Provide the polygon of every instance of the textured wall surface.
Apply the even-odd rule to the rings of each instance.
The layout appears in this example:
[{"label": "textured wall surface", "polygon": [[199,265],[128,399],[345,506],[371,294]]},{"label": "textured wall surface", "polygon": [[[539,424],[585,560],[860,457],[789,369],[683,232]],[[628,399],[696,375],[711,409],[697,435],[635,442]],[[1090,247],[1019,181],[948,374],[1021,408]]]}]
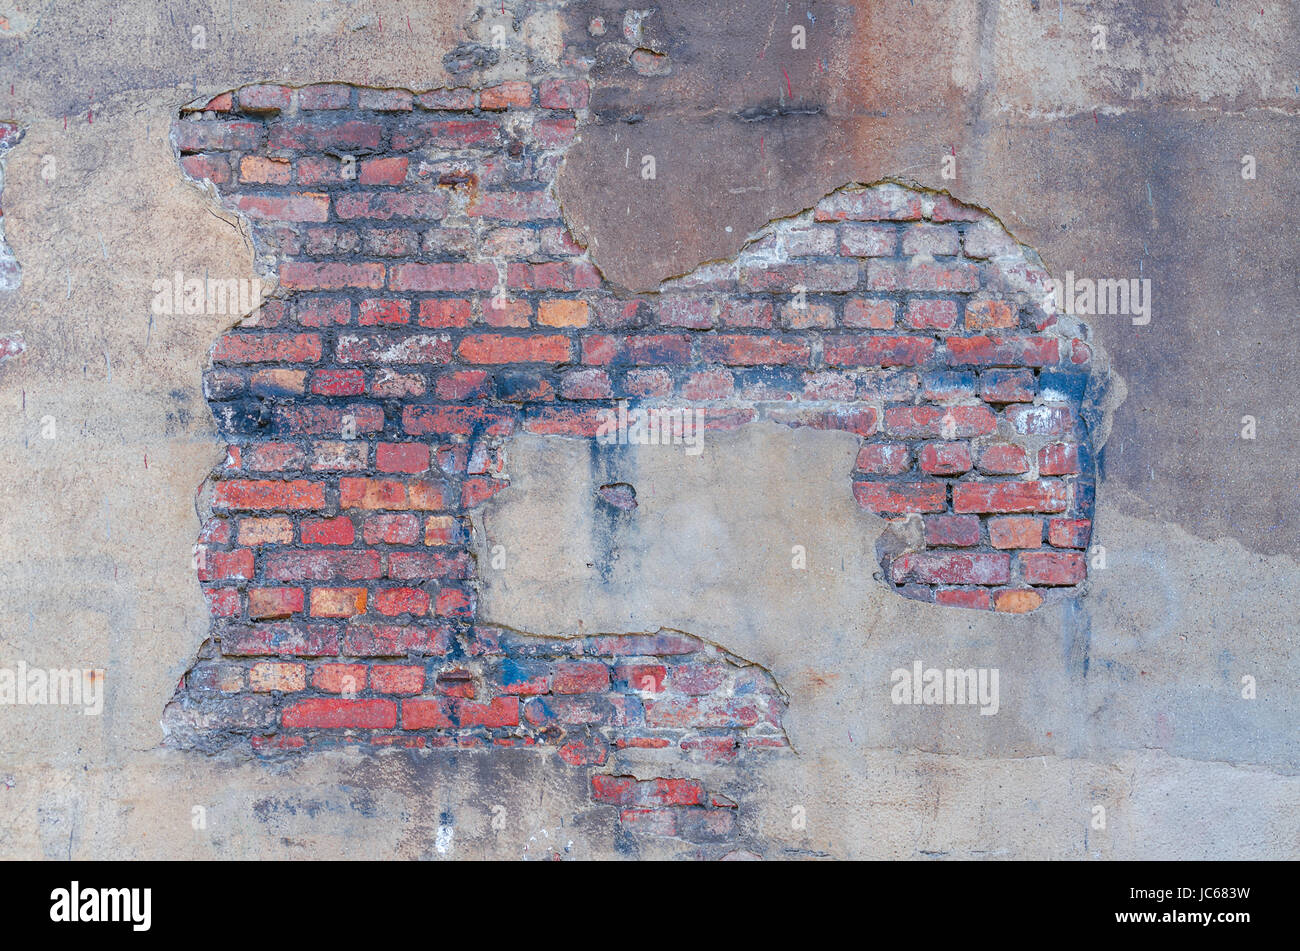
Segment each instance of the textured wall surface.
[{"label": "textured wall surface", "polygon": [[[3,854],[50,857],[1293,857],[1300,851],[1295,488],[1300,462],[1284,421],[1296,372],[1276,328],[1295,313],[1294,230],[1297,18],[1295,5],[1059,3],[668,4],[647,12],[596,1],[506,3],[0,4],[0,222],[0,397],[7,403],[0,654]],[[5,700],[4,671],[94,670],[103,710]],[[702,421],[694,445],[599,439],[622,402]],[[1045,281],[1151,281],[1147,315],[1048,300]],[[998,673],[981,703],[909,702],[912,669]]]}]

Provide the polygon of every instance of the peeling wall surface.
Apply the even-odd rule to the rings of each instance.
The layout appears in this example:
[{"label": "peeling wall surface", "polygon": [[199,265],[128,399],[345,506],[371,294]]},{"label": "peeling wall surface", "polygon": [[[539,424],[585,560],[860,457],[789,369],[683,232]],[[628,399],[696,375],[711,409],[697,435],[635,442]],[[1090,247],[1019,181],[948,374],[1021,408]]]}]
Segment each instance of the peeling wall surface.
[{"label": "peeling wall surface", "polygon": [[1284,329],[1296,316],[1300,8],[1291,4],[885,0],[856,4],[513,2],[35,3],[0,3],[0,377],[4,523],[0,555],[0,855],[9,858],[1294,858],[1300,855],[1298,452],[1287,421],[1298,373]]}]

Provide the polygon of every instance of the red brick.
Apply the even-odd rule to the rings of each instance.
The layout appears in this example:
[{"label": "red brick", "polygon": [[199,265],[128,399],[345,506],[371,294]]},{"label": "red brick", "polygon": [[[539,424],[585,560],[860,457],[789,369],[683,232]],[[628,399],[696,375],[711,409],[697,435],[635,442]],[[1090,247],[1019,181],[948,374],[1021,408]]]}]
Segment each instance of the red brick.
[{"label": "red brick", "polygon": [[406,730],[437,729],[451,729],[455,727],[450,715],[450,701],[442,698],[421,698],[401,700],[402,728]]},{"label": "red brick", "polygon": [[1041,448],[1038,455],[1039,471],[1041,475],[1056,475],[1075,474],[1080,472],[1078,446],[1074,444],[1054,443]]},{"label": "red brick", "polygon": [[365,299],[359,303],[359,324],[364,325],[395,324],[404,324],[409,322],[410,312],[410,302],[406,300],[394,299]]},{"label": "red brick", "polygon": [[773,308],[770,302],[743,300],[725,300],[720,307],[719,318],[722,326],[746,328],[769,329],[774,325]]},{"label": "red brick", "polygon": [[225,184],[231,180],[231,171],[229,159],[225,156],[190,155],[182,158],[181,163],[186,174],[193,178],[202,180],[206,179],[216,184]]},{"label": "red brick", "polygon": [[428,470],[430,464],[429,447],[423,443],[379,443],[376,447],[375,467],[379,472],[394,473],[420,473]]},{"label": "red brick", "polygon": [[420,693],[424,686],[425,675],[423,667],[411,665],[377,665],[370,668],[370,686],[377,693],[398,694]]},{"label": "red brick", "polygon": [[852,328],[881,329],[890,329],[894,327],[897,306],[893,301],[858,298],[853,298],[845,301],[843,320],[844,326]]},{"label": "red brick", "polygon": [[[448,197],[439,193],[409,193],[396,191],[353,192],[337,195],[335,199],[335,212],[338,218],[345,221],[357,219],[375,220],[410,219],[431,220],[443,218],[448,208]],[[431,265],[405,264],[394,269],[391,285],[396,290],[469,290],[480,285],[465,283],[466,278],[461,275],[480,270],[482,266],[469,264]],[[437,268],[460,276],[450,287],[438,287],[436,279],[420,276],[422,268]],[[431,282],[436,286],[421,286],[423,281]]]},{"label": "red brick", "polygon": [[947,338],[945,342],[948,352],[948,364],[953,365],[995,366],[1022,366],[1039,367],[1057,364],[1059,357],[1059,341],[1055,338],[1030,336],[1020,337],[1000,337],[976,336],[967,338],[953,337]]},{"label": "red brick", "polygon": [[446,655],[451,648],[451,633],[446,627],[417,624],[376,624],[352,622],[347,627],[342,646],[346,654],[358,657],[401,657],[414,654]]},{"label": "red brick", "polygon": [[726,729],[748,728],[757,724],[764,717],[760,707],[762,700],[753,696],[728,698],[708,697],[702,698],[655,700],[645,700],[645,721],[648,726],[658,728]]},{"label": "red brick", "polygon": [[418,322],[420,326],[440,328],[449,327],[468,327],[472,315],[470,301],[461,299],[425,299],[420,301]]},{"label": "red brick", "polygon": [[1073,416],[1070,409],[1063,407],[1041,406],[1025,406],[1017,405],[1007,408],[1006,415],[1018,433],[1028,435],[1051,436],[1064,434],[1070,430],[1073,424]]},{"label": "red brick", "polygon": [[723,370],[707,370],[694,373],[682,384],[681,395],[690,400],[703,400],[722,399],[730,397],[734,390],[734,382],[731,372]]},{"label": "red brick", "polygon": [[798,287],[810,292],[843,292],[853,290],[858,284],[858,265],[856,261],[846,260],[837,260],[829,263],[772,265],[765,267],[749,267],[741,269],[739,283],[743,289],[758,292],[794,292]]},{"label": "red brick", "polygon": [[268,334],[226,333],[219,338],[213,352],[213,362],[240,364],[262,362],[295,363],[310,363],[318,361],[321,355],[321,341],[317,334]]},{"label": "red brick", "polygon": [[960,253],[960,238],[956,228],[942,225],[919,223],[910,226],[903,232],[902,243],[902,256],[911,256],[921,254],[950,256]]},{"label": "red brick", "polygon": [[376,590],[371,604],[375,611],[386,616],[395,616],[403,614],[424,615],[428,613],[429,599],[428,594],[418,588],[401,587]]},{"label": "red brick", "polygon": [[1004,584],[1008,580],[1010,571],[1010,555],[1000,553],[917,552],[901,555],[891,566],[891,580],[897,583],[913,580],[925,584],[970,585],[985,585]]},{"label": "red brick", "polygon": [[664,836],[675,836],[678,830],[676,811],[664,809],[645,809],[634,808],[620,810],[620,822],[634,833]]},{"label": "red brick", "polygon": [[299,108],[305,110],[332,110],[346,108],[350,103],[351,87],[341,84],[316,84],[299,89]]},{"label": "red brick", "polygon": [[296,692],[306,688],[306,667],[300,663],[270,662],[263,661],[253,665],[249,672],[249,690],[256,692]]},{"label": "red brick", "polygon": [[588,83],[584,80],[547,79],[539,84],[539,105],[543,108],[551,109],[574,110],[584,109],[588,106],[589,90]]},{"label": "red brick", "polygon": [[336,517],[334,518],[306,519],[301,523],[301,540],[303,544],[328,545],[350,545],[354,540],[355,534],[352,520],[346,517]]},{"label": "red brick", "polygon": [[445,507],[442,487],[436,483],[421,481],[406,483],[399,480],[361,477],[342,477],[340,481],[340,507],[347,508],[407,510],[412,509],[438,510]]},{"label": "red brick", "polygon": [[519,725],[519,698],[514,696],[494,698],[488,704],[461,699],[453,701],[453,705],[457,722],[461,728],[469,728],[481,726],[491,728],[511,727]]},{"label": "red brick", "polygon": [[424,537],[424,545],[431,546],[458,544],[463,542],[466,534],[459,521],[451,516],[430,516],[425,520]]},{"label": "red brick", "polygon": [[856,257],[887,257],[893,255],[898,245],[897,233],[891,226],[846,224],[842,226],[840,249],[842,255]]},{"label": "red brick", "polygon": [[251,218],[262,220],[305,222],[325,222],[329,215],[329,195],[303,192],[289,195],[250,194],[237,196],[234,203],[239,210]]},{"label": "red brick", "polygon": [[553,335],[541,335],[508,337],[497,334],[474,334],[464,338],[457,349],[458,355],[467,362],[485,364],[510,363],[566,363],[571,357],[571,344],[568,337]]},{"label": "red brick", "polygon": [[706,361],[741,366],[784,365],[808,365],[810,358],[809,344],[805,340],[776,338],[771,336],[720,334],[704,338],[702,346],[702,356]]},{"label": "red brick", "polygon": [[615,776],[596,774],[591,777],[592,789],[591,797],[594,802],[618,805],[630,805],[639,801],[637,793],[638,782],[633,776]]},{"label": "red brick", "polygon": [[[551,196],[543,191],[520,191],[516,192],[483,192],[469,206],[468,213],[472,216],[514,222],[560,219],[561,215],[559,206]],[[550,275],[543,280],[552,280],[567,275],[566,286],[551,288],[559,290],[577,289],[571,282],[576,279],[576,273],[571,266],[545,266],[511,265],[508,271],[508,281],[512,287],[527,286],[538,280],[543,275]]]},{"label": "red brick", "polygon": [[834,367],[901,366],[916,366],[926,363],[933,354],[936,342],[930,337],[893,337],[841,335],[826,337],[824,354],[826,365]]},{"label": "red brick", "polygon": [[315,689],[328,693],[346,693],[355,694],[365,689],[367,681],[367,666],[359,664],[329,663],[320,665],[312,671],[311,682]]},{"label": "red brick", "polygon": [[338,654],[340,630],[335,624],[308,624],[296,623],[261,623],[240,627],[229,628],[222,633],[221,644],[223,653],[228,656],[288,655],[295,656],[332,656]]},{"label": "red brick", "polygon": [[935,593],[935,603],[942,605],[958,607],[969,609],[989,610],[991,602],[989,590],[972,586],[971,588],[938,588]]},{"label": "red brick", "polygon": [[873,443],[862,447],[859,451],[855,466],[857,470],[879,475],[894,475],[902,473],[911,467],[910,449],[903,443]]},{"label": "red brick", "polygon": [[268,579],[293,581],[302,580],[328,580],[339,578],[360,580],[378,578],[381,574],[381,560],[378,552],[368,551],[331,550],[327,551],[295,551],[277,552],[266,556],[264,573]]},{"label": "red brick", "polygon": [[1037,386],[1033,371],[1028,369],[995,369],[983,371],[980,375],[981,399],[991,403],[1009,403],[1030,402],[1034,397]]},{"label": "red brick", "polygon": [[1012,516],[990,519],[988,523],[990,543],[995,549],[1035,549],[1041,547],[1043,534],[1043,524],[1040,518]]},{"label": "red brick", "polygon": [[245,112],[263,113],[268,112],[278,112],[289,108],[291,101],[291,90],[283,86],[264,84],[246,86],[238,91],[238,98],[240,109]]},{"label": "red brick", "polygon": [[382,263],[324,263],[287,261],[280,265],[280,285],[287,290],[337,290],[353,288],[368,289],[378,289],[383,287],[386,269]]},{"label": "red brick", "polygon": [[452,361],[452,342],[446,334],[413,334],[397,335],[381,333],[368,334],[346,334],[339,336],[336,348],[336,358],[341,362],[354,363],[413,364],[425,363],[442,365]]},{"label": "red brick", "polygon": [[516,417],[508,410],[492,409],[480,406],[458,406],[417,404],[406,406],[403,411],[403,429],[414,436],[434,434],[445,435],[455,434],[466,435],[476,434],[492,436],[512,434]]},{"label": "red brick", "polygon": [[397,717],[395,701],[380,699],[356,699],[306,698],[289,705],[284,712],[282,722],[286,728],[328,728],[391,729],[396,727]]},{"label": "red brick", "polygon": [[480,93],[480,107],[484,110],[501,110],[509,108],[526,108],[532,104],[532,87],[527,81],[509,81],[483,89]]},{"label": "red brick", "polygon": [[363,89],[359,90],[358,108],[386,112],[411,111],[413,96],[409,91],[397,89]]},{"label": "red brick", "polygon": [[340,435],[349,429],[358,434],[380,431],[383,427],[384,417],[382,407],[354,404],[340,407],[332,406],[276,406],[273,413],[276,424],[285,433],[296,435]]},{"label": "red brick", "polygon": [[1067,505],[1066,484],[1056,481],[1006,481],[1002,482],[961,482],[953,486],[953,499],[954,511],[961,513],[996,513],[1063,512]]},{"label": "red brick", "polygon": [[918,459],[921,470],[929,474],[948,476],[961,474],[969,470],[972,464],[968,445],[964,443],[931,443],[921,448]]},{"label": "red brick", "polygon": [[994,601],[995,610],[1008,613],[1024,613],[1034,610],[1042,604],[1044,599],[1041,594],[1031,589],[1006,589],[995,592]]},{"label": "red brick", "polygon": [[923,209],[921,195],[895,187],[871,188],[859,191],[840,191],[820,200],[814,211],[815,220],[822,221],[848,220],[853,221],[897,220],[917,220],[922,217]]},{"label": "red brick", "polygon": [[601,662],[563,662],[555,665],[552,678],[552,692],[558,694],[573,694],[597,692],[603,692],[609,689],[609,669]]},{"label": "red brick", "polygon": [[295,320],[304,326],[323,327],[348,324],[351,319],[351,301],[329,298],[299,298],[294,305]]},{"label": "red brick", "polygon": [[368,444],[360,441],[318,441],[311,444],[313,451],[311,465],[312,471],[355,471],[367,468],[368,462]]},{"label": "red brick", "polygon": [[978,266],[970,263],[940,264],[922,261],[908,262],[890,260],[872,259],[867,262],[867,288],[878,291],[967,292],[977,290],[980,282]]},{"label": "red brick", "polygon": [[905,325],[913,329],[934,329],[947,330],[953,328],[957,321],[957,304],[950,300],[910,300],[907,305],[904,317]]},{"label": "red brick", "polygon": [[338,618],[349,618],[364,613],[367,600],[367,590],[363,588],[329,588],[317,587],[312,590],[310,598],[310,612],[313,617]]},{"label": "red brick", "polygon": [[254,151],[260,146],[263,126],[259,122],[245,121],[180,121],[173,124],[176,135],[177,145],[181,152],[242,151]]},{"label": "red brick", "polygon": [[248,617],[253,620],[273,620],[287,618],[302,611],[305,603],[303,589],[295,587],[283,588],[250,588],[248,592]]},{"label": "red brick", "polygon": [[667,778],[658,778],[637,784],[636,797],[639,803],[649,806],[694,806],[703,804],[705,797],[703,788],[698,781],[685,779]]},{"label": "red brick", "polygon": [[421,109],[432,110],[465,111],[473,109],[475,101],[474,91],[467,88],[456,88],[452,89],[438,89],[416,96],[415,102]]},{"label": "red brick", "polygon": [[965,308],[965,327],[970,330],[980,330],[1016,327],[1017,322],[1015,307],[1008,302],[999,300],[968,301]]},{"label": "red brick", "polygon": [[393,149],[402,150],[427,146],[458,149],[462,148],[489,147],[496,144],[500,138],[501,128],[499,122],[489,119],[468,118],[462,119],[433,121],[421,123],[405,123],[392,137]]},{"label": "red brick", "polygon": [[860,505],[878,514],[889,514],[939,512],[947,509],[947,496],[945,484],[936,482],[855,482],[853,488],[855,497]]},{"label": "red brick", "polygon": [[434,392],[438,395],[438,399],[459,401],[471,399],[475,396],[491,396],[491,375],[485,370],[454,370],[454,372],[439,375],[437,383],[434,383]]},{"label": "red brick", "polygon": [[979,544],[980,536],[980,519],[973,515],[931,515],[924,518],[924,536],[927,545],[937,547],[972,547]]},{"label": "red brick", "polygon": [[376,122],[351,120],[339,123],[304,121],[280,121],[271,126],[268,143],[272,149],[289,149],[319,151],[338,150],[346,152],[362,149],[378,149],[383,137],[383,126]]},{"label": "red brick", "polygon": [[708,329],[713,327],[715,310],[710,301],[696,298],[665,297],[658,302],[656,309],[660,326],[691,329]]},{"label": "red brick", "polygon": [[241,518],[239,522],[238,537],[240,545],[254,546],[272,544],[291,544],[293,536],[293,524],[290,519],[282,517],[271,517],[267,518]]},{"label": "red brick", "polygon": [[247,183],[272,184],[284,185],[289,183],[292,170],[288,160],[269,158],[261,156],[244,156],[240,163],[240,181]]},{"label": "red brick", "polygon": [[1048,534],[1050,544],[1055,547],[1062,548],[1083,548],[1087,547],[1091,532],[1091,521],[1087,519],[1054,518],[1049,520]]},{"label": "red brick", "polygon": [[663,665],[653,664],[633,664],[631,665],[619,665],[614,668],[614,679],[621,681],[625,681],[632,690],[651,693],[660,693],[664,688],[664,683],[667,672]]},{"label": "red brick", "polygon": [[388,577],[395,580],[461,579],[469,577],[470,571],[468,557],[462,552],[452,554],[448,553],[393,552],[389,556],[389,568]]},{"label": "red brick", "polygon": [[507,282],[510,287],[530,291],[552,291],[569,292],[595,289],[601,286],[602,279],[594,266],[588,263],[556,262],[528,264],[514,262],[507,265]]},{"label": "red brick", "polygon": [[241,600],[240,592],[234,588],[215,588],[205,590],[204,594],[211,615],[215,617],[230,617],[239,615],[241,611]]},{"label": "red brick", "polygon": [[476,613],[476,598],[473,591],[454,587],[445,586],[438,592],[435,603],[435,612],[439,617],[462,618],[472,619]]},{"label": "red brick", "polygon": [[890,435],[905,437],[922,437],[965,438],[991,433],[996,430],[997,417],[987,406],[954,406],[945,409],[927,405],[914,406],[892,406],[887,408],[885,415],[886,429]]},{"label": "red brick", "polygon": [[363,370],[322,370],[312,373],[311,392],[317,395],[332,396],[354,396],[364,394],[365,384],[365,375]]},{"label": "red brick", "polygon": [[607,373],[599,369],[581,369],[567,372],[562,378],[560,391],[563,399],[606,399],[612,396],[611,382]]},{"label": "red brick", "polygon": [[324,488],[321,484],[300,480],[289,481],[223,480],[216,483],[214,502],[215,506],[238,510],[249,510],[282,509],[288,510],[319,509],[325,506]]},{"label": "red brick", "polygon": [[999,443],[990,446],[981,453],[978,465],[981,472],[988,474],[1020,474],[1028,471],[1029,465],[1027,454],[1022,447],[1009,443]]},{"label": "red brick", "polygon": [[307,459],[307,454],[302,447],[294,443],[274,442],[268,442],[251,446],[242,454],[242,468],[250,472],[282,472],[302,469]]},{"label": "red brick", "polygon": [[1086,576],[1086,563],[1084,553],[1072,551],[1042,551],[1040,552],[1025,552],[1020,555],[1021,572],[1025,581],[1032,585],[1056,586],[1073,585],[1082,582]]}]

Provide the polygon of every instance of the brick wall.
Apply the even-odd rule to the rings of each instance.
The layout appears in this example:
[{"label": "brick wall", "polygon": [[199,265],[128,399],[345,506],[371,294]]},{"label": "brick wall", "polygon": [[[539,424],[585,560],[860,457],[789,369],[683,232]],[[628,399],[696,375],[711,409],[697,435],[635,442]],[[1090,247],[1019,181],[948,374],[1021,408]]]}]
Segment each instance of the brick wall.
[{"label": "brick wall", "polygon": [[[862,446],[848,479],[861,506],[894,522],[881,545],[882,578],[898,594],[946,606],[1020,612],[1074,594],[1085,580],[1094,480],[1087,416],[1092,352],[1080,328],[1041,308],[1043,268],[988,215],[942,196],[891,184],[835,191],[807,213],[772,225],[733,261],[706,266],[643,297],[618,296],[567,231],[550,186],[589,97],[582,77],[416,93],[335,85],[245,87],[183,112],[172,133],[186,174],[213,183],[222,203],[251,221],[260,262],[279,273],[278,296],[216,342],[204,387],[229,455],[211,481],[213,516],[202,529],[197,569],[213,614],[213,633],[167,711],[173,743],[207,748],[241,742],[264,752],[352,743],[433,747],[531,746],[598,768],[620,746],[672,747],[689,760],[726,761],[785,748],[780,691],[767,673],[678,632],[553,642],[477,624],[475,571],[466,513],[510,484],[500,446],[517,431],[590,438],[613,403],[703,408],[706,428],[733,428],[758,419],[856,433]],[[593,798],[620,806],[623,821],[646,831],[708,838],[730,826],[732,806],[689,784],[675,793],[598,773]]]}]

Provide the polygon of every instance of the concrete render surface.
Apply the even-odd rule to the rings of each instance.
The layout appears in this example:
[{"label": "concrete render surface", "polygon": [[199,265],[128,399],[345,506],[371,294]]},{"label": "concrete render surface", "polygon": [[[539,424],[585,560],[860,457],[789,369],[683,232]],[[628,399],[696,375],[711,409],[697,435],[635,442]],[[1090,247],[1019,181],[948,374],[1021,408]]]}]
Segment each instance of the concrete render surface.
[{"label": "concrete render surface", "polygon": [[[172,274],[262,275],[248,227],[180,174],[168,127],[184,104],[252,82],[338,82],[413,89],[494,84],[570,55],[592,58],[592,107],[557,185],[567,222],[609,281],[636,293],[735,252],[769,221],[798,213],[846,182],[897,179],[989,209],[1051,272],[1152,277],[1155,306],[1149,326],[1110,316],[1088,320],[1110,363],[1114,393],[1099,474],[1093,543],[1106,549],[1081,599],[1021,616],[959,610],[899,598],[875,580],[883,521],[855,504],[849,479],[857,441],[847,434],[757,424],[707,434],[704,453],[651,445],[599,452],[589,440],[519,434],[508,443],[510,483],[475,515],[479,563],[509,539],[504,566],[481,574],[480,618],[541,637],[680,630],[766,670],[785,693],[789,754],[743,767],[693,762],[700,780],[741,804],[731,858],[1282,859],[1300,857],[1300,661],[1297,657],[1300,453],[1288,424],[1299,377],[1288,332],[1297,315],[1295,198],[1300,7],[1277,0],[1244,11],[1205,3],[876,2],[796,9],[815,56],[799,58],[787,42],[794,19],[756,2],[666,3],[640,23],[634,45],[666,57],[666,71],[643,75],[591,32],[593,17],[621,30],[627,9],[605,1],[507,5],[507,15],[476,3],[0,3],[0,120],[21,130],[3,163],[3,236],[21,275],[0,291],[1,512],[0,667],[103,668],[106,696],[98,717],[62,706],[0,707],[0,856],[7,858],[691,858],[699,851],[682,840],[621,834],[616,810],[592,804],[589,771],[524,751],[329,751],[285,758],[165,749],[160,714],[210,629],[192,560],[204,479],[224,454],[200,387],[212,344],[238,315],[153,316],[153,281]],[[924,666],[999,669],[999,711],[893,703],[891,673]],[[614,771],[649,778],[665,775],[663,750],[621,750]],[[496,24],[508,26],[508,51],[465,73],[455,51],[490,42]],[[614,481],[636,487],[636,511],[611,523],[595,490]],[[624,152],[658,156],[657,186],[624,174]],[[1096,23],[1109,24],[1109,56],[1091,47]],[[941,177],[943,154],[959,156],[957,180]],[[1243,155],[1257,159],[1257,178],[1241,178]],[[1255,439],[1240,438],[1245,415],[1258,421]]]}]

